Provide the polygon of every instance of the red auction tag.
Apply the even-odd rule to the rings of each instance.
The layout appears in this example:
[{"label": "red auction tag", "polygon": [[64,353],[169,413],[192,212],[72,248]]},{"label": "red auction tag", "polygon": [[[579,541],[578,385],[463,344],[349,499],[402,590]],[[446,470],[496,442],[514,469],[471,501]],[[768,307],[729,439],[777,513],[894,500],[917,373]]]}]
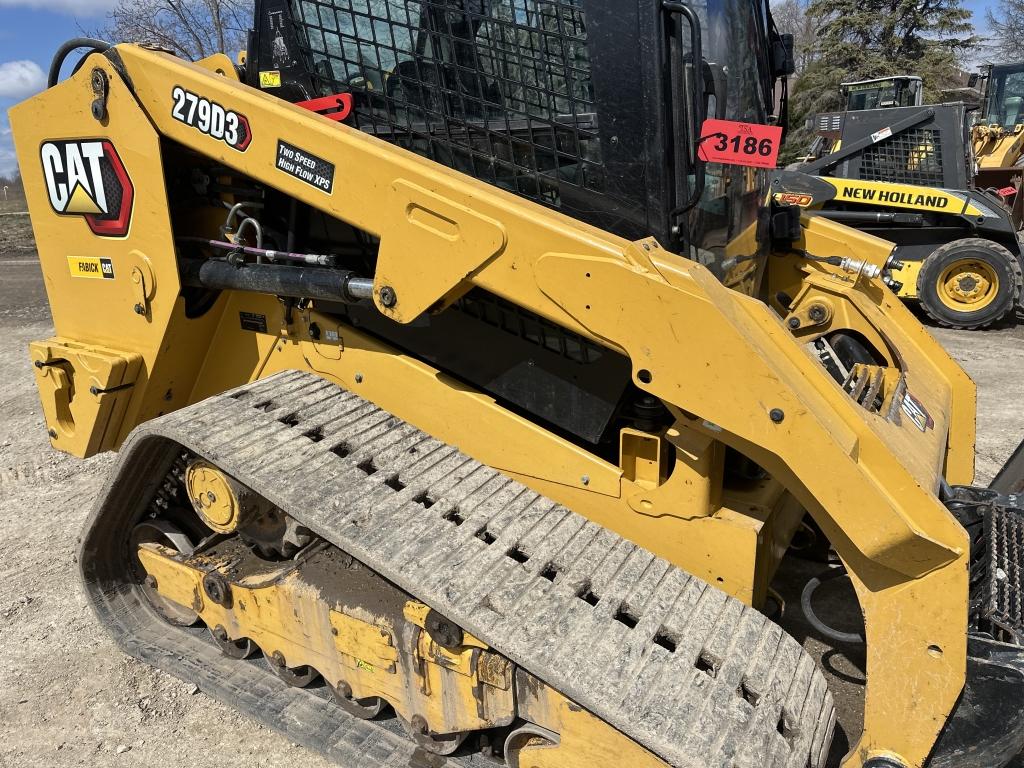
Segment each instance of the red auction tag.
[{"label": "red auction tag", "polygon": [[1014,195],[1017,191],[1017,188],[1011,185],[1000,189],[996,190],[997,195],[1004,198],[1007,198]]},{"label": "red auction tag", "polygon": [[764,168],[776,168],[783,127],[715,119],[708,119],[703,123],[699,148],[699,155],[704,161]]}]

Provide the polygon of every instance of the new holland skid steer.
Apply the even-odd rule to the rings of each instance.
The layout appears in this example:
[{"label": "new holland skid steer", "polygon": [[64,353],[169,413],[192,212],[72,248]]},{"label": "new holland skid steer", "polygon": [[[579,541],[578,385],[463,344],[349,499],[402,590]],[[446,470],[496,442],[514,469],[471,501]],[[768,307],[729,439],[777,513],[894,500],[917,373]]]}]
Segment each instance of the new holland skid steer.
[{"label": "new holland skid steer", "polygon": [[799,174],[781,173],[772,184],[777,199],[801,206],[897,244],[895,258],[905,266],[893,285],[899,296],[916,303],[939,325],[967,329],[985,328],[1017,312],[1024,289],[1024,253],[1018,235],[1019,220],[992,186],[992,179],[975,175],[967,108],[962,104],[917,105],[856,110],[815,116],[819,136],[806,162],[789,166]]},{"label": "new holland skid steer", "polygon": [[[243,67],[221,54],[193,63],[144,47],[75,39],[57,53],[48,89],[10,112],[57,335],[30,345],[51,444],[81,457],[117,448],[121,455],[83,533],[78,562],[92,609],[125,652],[177,675],[346,767],[503,765],[507,768],[819,768],[827,763],[837,716],[827,677],[797,640],[761,612],[793,539],[815,528],[841,562],[821,578],[847,577],[857,593],[845,610],[862,618],[867,680],[843,765],[849,768],[999,768],[1024,745],[1024,617],[1021,612],[1022,450],[988,489],[973,487],[975,386],[884,284],[893,244],[772,199],[766,174],[774,84],[791,69],[790,47],[759,0],[625,4],[608,0],[261,0]],[[707,163],[701,146],[708,117],[739,162]],[[92,48],[68,79],[58,82],[68,52]]]}]

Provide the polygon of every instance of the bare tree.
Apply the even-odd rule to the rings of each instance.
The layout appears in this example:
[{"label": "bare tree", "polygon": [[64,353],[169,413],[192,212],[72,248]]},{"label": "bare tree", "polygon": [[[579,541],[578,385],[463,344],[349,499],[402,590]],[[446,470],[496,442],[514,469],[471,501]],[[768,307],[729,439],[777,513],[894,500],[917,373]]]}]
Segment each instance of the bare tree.
[{"label": "bare tree", "polygon": [[780,32],[794,34],[794,52],[797,77],[817,58],[817,27],[820,20],[807,12],[812,0],[775,0],[772,4],[772,13]]},{"label": "bare tree", "polygon": [[986,12],[987,23],[991,30],[991,35],[985,42],[985,50],[991,54],[993,59],[1014,62],[1024,59],[1024,53],[1021,49],[1021,40],[1024,40],[1024,0],[999,0],[994,9],[990,6]]},{"label": "bare tree", "polygon": [[198,59],[220,52],[232,54],[244,48],[246,43],[246,32],[252,24],[253,4],[251,0],[121,0],[108,16],[108,23],[102,32],[105,37],[114,41],[140,42],[172,50],[191,59]]}]

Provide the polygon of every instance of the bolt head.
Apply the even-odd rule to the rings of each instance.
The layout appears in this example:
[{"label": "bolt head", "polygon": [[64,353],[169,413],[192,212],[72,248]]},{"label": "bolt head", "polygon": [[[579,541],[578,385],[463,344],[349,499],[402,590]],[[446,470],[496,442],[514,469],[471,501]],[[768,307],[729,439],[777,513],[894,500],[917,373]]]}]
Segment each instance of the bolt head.
[{"label": "bolt head", "polygon": [[427,720],[421,715],[414,715],[411,719],[410,724],[413,730],[417,733],[424,735],[428,734],[429,730]]},{"label": "bolt head", "polygon": [[801,322],[799,318],[794,316],[788,320],[788,324],[790,328],[795,329],[800,328]]},{"label": "bolt head", "polygon": [[822,322],[826,316],[826,311],[824,307],[820,305],[814,305],[808,310],[808,315],[811,320],[815,322]]},{"label": "bolt head", "polygon": [[397,303],[397,295],[394,289],[390,286],[383,286],[379,292],[379,297],[381,305],[387,308],[394,307]]},{"label": "bolt head", "polygon": [[48,434],[50,438],[55,439],[56,439],[58,435],[56,430],[52,428],[49,429],[48,430]]},{"label": "bolt head", "polygon": [[363,379],[363,375],[360,373],[356,373],[354,377],[355,384],[356,383],[362,383]]},{"label": "bolt head", "polygon": [[140,303],[136,303],[133,308],[134,312],[139,315],[145,315],[146,313],[145,307]]},{"label": "bolt head", "polygon": [[785,419],[785,414],[783,410],[779,408],[772,408],[769,413],[770,420],[775,423],[780,423]]}]

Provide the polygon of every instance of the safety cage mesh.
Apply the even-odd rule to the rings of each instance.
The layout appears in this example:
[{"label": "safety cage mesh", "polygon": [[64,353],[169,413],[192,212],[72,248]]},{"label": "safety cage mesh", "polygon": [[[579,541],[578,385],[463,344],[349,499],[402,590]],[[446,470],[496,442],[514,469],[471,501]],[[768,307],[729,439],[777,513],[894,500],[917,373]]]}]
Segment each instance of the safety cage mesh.
[{"label": "safety cage mesh", "polygon": [[587,44],[587,25],[578,0],[294,0],[293,14],[300,42],[317,90],[324,94],[351,92],[355,97],[352,121],[357,128],[487,182],[558,208],[568,186],[600,192],[604,183]]},{"label": "safety cage mesh", "polygon": [[933,187],[944,187],[942,148],[939,131],[931,128],[913,128],[894,135],[868,147],[862,152],[858,178],[863,180],[886,181]]}]

